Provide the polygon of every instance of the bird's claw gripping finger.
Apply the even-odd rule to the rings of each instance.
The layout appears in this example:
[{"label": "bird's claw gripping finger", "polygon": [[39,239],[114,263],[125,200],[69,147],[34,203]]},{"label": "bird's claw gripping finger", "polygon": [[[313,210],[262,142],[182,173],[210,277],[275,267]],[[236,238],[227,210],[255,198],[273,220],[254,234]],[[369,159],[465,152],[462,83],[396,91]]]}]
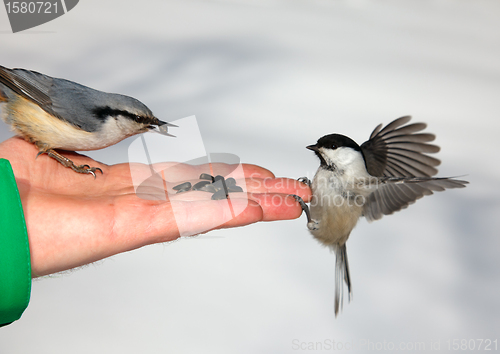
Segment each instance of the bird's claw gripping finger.
[{"label": "bird's claw gripping finger", "polygon": [[301,177],[297,179],[300,182],[306,184],[310,187],[311,187],[311,180],[310,180],[306,177]]},{"label": "bird's claw gripping finger", "polygon": [[311,223],[312,219],[311,219],[309,207],[307,205],[300,196],[296,195],[291,195],[301,206],[302,210],[305,212],[307,219],[308,224]]},{"label": "bird's claw gripping finger", "polygon": [[74,165],[70,166],[75,172],[86,174],[90,174],[94,176],[95,179],[96,177],[96,171],[100,171],[102,175],[103,173],[103,171],[99,168],[95,167],[91,167],[88,165],[81,165],[77,166],[73,164]]},{"label": "bird's claw gripping finger", "polygon": [[63,166],[71,168],[73,171],[84,174],[90,174],[96,178],[96,171],[103,173],[102,169],[95,167],[91,167],[87,164],[81,165],[76,165],[69,159],[63,156],[54,150],[51,149],[46,151],[40,151],[37,156],[45,152],[47,153],[47,155],[53,158],[62,164]]}]

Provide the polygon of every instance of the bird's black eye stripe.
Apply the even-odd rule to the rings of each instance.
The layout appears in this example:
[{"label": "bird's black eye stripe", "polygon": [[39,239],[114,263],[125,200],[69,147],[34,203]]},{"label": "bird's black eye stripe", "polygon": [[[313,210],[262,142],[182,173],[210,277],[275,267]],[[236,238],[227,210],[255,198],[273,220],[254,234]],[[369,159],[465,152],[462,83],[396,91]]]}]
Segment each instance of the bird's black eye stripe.
[{"label": "bird's black eye stripe", "polygon": [[95,117],[101,121],[105,121],[109,117],[115,117],[122,116],[127,117],[132,120],[138,123],[152,123],[153,118],[149,117],[141,116],[134,114],[124,110],[113,109],[108,106],[103,107],[98,107],[93,109],[92,111]]}]

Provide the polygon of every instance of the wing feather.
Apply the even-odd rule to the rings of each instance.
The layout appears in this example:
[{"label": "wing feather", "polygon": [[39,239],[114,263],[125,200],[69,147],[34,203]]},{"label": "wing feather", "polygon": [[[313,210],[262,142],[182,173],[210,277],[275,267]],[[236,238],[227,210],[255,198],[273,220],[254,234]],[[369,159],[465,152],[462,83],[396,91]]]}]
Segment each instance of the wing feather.
[{"label": "wing feather", "polygon": [[0,66],[0,83],[1,83],[16,93],[23,97],[32,101],[40,106],[49,113],[54,114],[51,107],[53,105],[49,95],[49,91],[52,84],[52,78],[37,72],[21,69],[10,69]]},{"label": "wing feather", "polygon": [[440,191],[450,188],[462,188],[469,182],[447,178],[431,178],[438,173],[436,166],[440,165],[440,160],[428,155],[440,151],[439,146],[428,143],[435,140],[435,134],[421,133],[426,127],[425,123],[406,124],[411,120],[411,116],[405,116],[395,120],[383,128],[381,124],[375,128],[368,141],[361,145],[361,149],[364,156],[367,170],[370,175],[380,178],[380,184],[376,190],[368,196],[364,209],[364,215],[369,221],[379,219],[384,215],[388,215],[406,207],[425,195],[429,195],[436,191]]}]

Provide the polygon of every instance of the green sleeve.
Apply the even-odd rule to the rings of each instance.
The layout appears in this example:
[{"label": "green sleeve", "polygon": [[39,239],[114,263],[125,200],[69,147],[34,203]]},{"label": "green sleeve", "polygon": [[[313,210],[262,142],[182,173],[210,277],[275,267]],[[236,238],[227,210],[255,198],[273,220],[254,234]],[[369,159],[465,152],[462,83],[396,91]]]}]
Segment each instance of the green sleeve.
[{"label": "green sleeve", "polygon": [[9,161],[4,159],[0,159],[0,327],[19,319],[29,303],[31,288],[31,270],[30,255],[27,231],[21,202],[15,178]]}]

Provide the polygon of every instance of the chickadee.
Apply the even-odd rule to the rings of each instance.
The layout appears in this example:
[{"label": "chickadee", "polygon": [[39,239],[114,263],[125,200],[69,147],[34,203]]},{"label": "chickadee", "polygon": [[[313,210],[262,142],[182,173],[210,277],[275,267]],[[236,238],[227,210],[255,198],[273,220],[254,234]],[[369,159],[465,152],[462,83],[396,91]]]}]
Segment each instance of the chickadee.
[{"label": "chickadee", "polygon": [[350,138],[339,134],[326,135],[319,139],[315,145],[306,146],[320,158],[320,165],[311,183],[305,176],[299,180],[309,184],[312,190],[312,198],[310,204],[310,210],[300,197],[295,196],[306,213],[308,229],[315,238],[335,252],[336,260],[335,316],[342,305],[343,291],[343,281],[347,285],[349,300],[351,296],[351,285],[346,248],[346,240],[362,215],[369,221],[378,220],[384,215],[389,215],[406,207],[425,195],[431,195],[435,191],[442,191],[448,188],[462,188],[469,182],[450,178],[433,178],[441,161],[428,155],[439,151],[439,147],[427,143],[436,139],[432,133],[416,133],[426,128],[424,123],[407,124],[412,117],[406,116],[395,120],[382,129],[382,124],[376,127],[368,140],[360,146]]},{"label": "chickadee", "polygon": [[2,118],[16,134],[35,144],[39,150],[38,156],[44,153],[60,162],[63,166],[68,167],[79,173],[92,174],[95,178],[95,172],[102,169],[85,165],[76,166],[72,161],[58,153],[54,149],[86,151],[100,149],[117,143],[130,136],[148,131],[154,131],[171,136],[168,132],[168,127],[175,125],[161,121],[155,117],[149,108],[136,99],[127,96],[102,92],[71,81],[47,76],[34,71],[22,69],[10,69],[0,66],[0,105],[2,109]]}]

